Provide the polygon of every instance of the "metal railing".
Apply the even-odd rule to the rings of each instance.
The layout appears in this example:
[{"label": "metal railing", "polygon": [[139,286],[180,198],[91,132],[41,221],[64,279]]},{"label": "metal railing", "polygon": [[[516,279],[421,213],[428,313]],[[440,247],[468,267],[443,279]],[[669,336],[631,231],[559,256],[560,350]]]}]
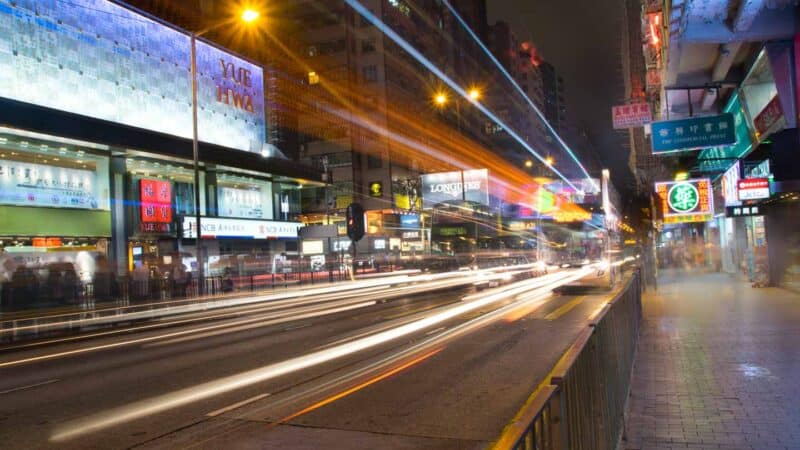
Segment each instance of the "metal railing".
[{"label": "metal railing", "polygon": [[635,271],[622,288],[579,336],[551,372],[549,383],[542,385],[512,423],[508,425],[493,448],[498,449],[529,450],[616,450],[622,432],[626,402],[630,387],[631,373],[641,319],[641,283],[639,271]]}]

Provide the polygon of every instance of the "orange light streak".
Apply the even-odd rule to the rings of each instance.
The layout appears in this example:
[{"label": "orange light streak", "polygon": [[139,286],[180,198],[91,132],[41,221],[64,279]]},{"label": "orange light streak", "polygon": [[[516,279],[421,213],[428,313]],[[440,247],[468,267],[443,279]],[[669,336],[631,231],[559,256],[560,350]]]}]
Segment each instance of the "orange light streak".
[{"label": "orange light streak", "polygon": [[282,424],[329,404],[360,390],[385,379],[406,369],[418,364],[440,352],[444,348],[438,348],[420,356],[399,366],[368,380],[316,403],[310,406],[290,415],[285,418],[278,421],[275,425]]}]

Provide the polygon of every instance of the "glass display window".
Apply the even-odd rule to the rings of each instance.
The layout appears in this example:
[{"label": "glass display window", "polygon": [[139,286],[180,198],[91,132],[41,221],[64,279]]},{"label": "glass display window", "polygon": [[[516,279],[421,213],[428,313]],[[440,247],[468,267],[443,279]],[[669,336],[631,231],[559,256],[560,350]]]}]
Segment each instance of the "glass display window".
[{"label": "glass display window", "polygon": [[272,182],[256,178],[225,173],[217,174],[217,207],[219,216],[224,217],[258,219],[273,219],[272,194]]},{"label": "glass display window", "polygon": [[109,157],[97,153],[97,149],[82,145],[76,141],[54,138],[34,133],[0,133],[0,204],[18,206],[64,208],[99,210],[109,210]]}]

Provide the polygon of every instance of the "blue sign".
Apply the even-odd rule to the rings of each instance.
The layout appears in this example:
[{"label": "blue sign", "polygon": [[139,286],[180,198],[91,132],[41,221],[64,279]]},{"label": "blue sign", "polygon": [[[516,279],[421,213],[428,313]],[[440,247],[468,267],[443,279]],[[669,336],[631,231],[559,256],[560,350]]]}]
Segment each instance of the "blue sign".
[{"label": "blue sign", "polygon": [[401,227],[406,228],[408,227],[417,228],[419,227],[419,215],[412,215],[400,214],[400,221]]},{"label": "blue sign", "polygon": [[721,115],[697,117],[677,120],[656,122],[652,122],[652,142],[654,154],[679,151],[692,150],[718,146],[736,144],[736,137],[734,116],[729,112]]}]

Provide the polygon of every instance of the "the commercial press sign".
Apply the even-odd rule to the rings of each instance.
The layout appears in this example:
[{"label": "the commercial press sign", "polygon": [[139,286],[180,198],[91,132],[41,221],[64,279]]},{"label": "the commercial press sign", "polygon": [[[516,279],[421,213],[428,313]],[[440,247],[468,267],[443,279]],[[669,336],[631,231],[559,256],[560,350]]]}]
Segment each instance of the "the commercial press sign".
[{"label": "the commercial press sign", "polygon": [[473,203],[488,205],[488,169],[478,169],[476,170],[458,171],[428,174],[422,176],[423,204],[426,209],[441,203],[458,203],[464,200]]},{"label": "the commercial press sign", "polygon": [[[186,138],[192,137],[190,57],[191,48],[189,35],[108,0],[11,2],[0,1],[0,73],[0,97]],[[197,41],[199,140],[245,151],[259,151],[265,139],[265,118],[262,68],[204,42]]]},{"label": "the commercial press sign", "polygon": [[710,180],[704,178],[673,182],[659,182],[655,184],[655,189],[661,200],[662,211],[665,223],[705,222],[713,219],[713,194]]}]

